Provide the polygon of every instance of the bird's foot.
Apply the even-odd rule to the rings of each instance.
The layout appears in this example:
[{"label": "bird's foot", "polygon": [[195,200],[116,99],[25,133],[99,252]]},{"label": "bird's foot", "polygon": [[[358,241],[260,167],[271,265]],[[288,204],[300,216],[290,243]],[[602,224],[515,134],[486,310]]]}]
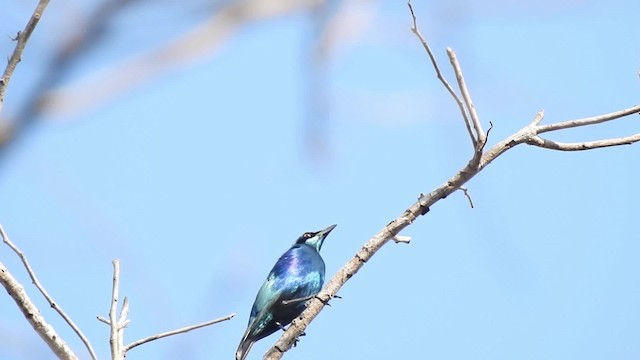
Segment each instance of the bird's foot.
[{"label": "bird's foot", "polygon": [[282,305],[286,305],[294,303],[303,302],[311,299],[316,295],[309,295],[311,296],[300,297],[302,298],[286,299],[281,301]]},{"label": "bird's foot", "polygon": [[[300,335],[293,340],[293,346],[295,347],[300,340],[300,337],[305,336],[306,336],[306,333],[304,332],[303,331]],[[288,329],[279,322],[275,322],[276,326],[283,331],[285,331]]]},{"label": "bird's foot", "polygon": [[300,337],[304,336],[306,336],[306,334],[307,333],[303,332],[299,335],[299,337],[296,337],[293,342],[293,347],[296,347],[298,342],[300,341]]},{"label": "bird's foot", "polygon": [[342,297],[338,295],[329,296],[327,299],[320,298],[320,297],[316,295],[315,298],[322,302],[327,306],[331,306],[332,305],[328,302],[332,299],[335,298],[342,299]]}]

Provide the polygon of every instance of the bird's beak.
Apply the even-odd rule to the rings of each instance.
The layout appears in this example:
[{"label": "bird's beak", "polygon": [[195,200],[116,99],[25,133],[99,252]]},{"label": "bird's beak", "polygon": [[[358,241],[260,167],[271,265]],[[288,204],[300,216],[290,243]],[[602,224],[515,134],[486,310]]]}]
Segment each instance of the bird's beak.
[{"label": "bird's beak", "polygon": [[325,238],[337,225],[338,224],[334,224],[328,227],[323,230],[322,230],[316,235],[319,236],[322,238]]}]

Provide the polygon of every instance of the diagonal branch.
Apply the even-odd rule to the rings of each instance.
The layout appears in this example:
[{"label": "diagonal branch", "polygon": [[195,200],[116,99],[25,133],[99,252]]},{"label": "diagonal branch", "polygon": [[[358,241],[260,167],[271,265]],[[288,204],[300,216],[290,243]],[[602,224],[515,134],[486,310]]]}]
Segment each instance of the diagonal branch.
[{"label": "diagonal branch", "polygon": [[[0,262],[0,283],[12,298],[32,327],[45,342],[59,359],[70,360],[75,360],[79,359],[78,357],[62,338],[58,335],[54,328],[46,321],[36,306],[28,296],[23,286],[15,279],[4,265]],[[10,240],[0,224],[0,235],[5,243],[11,244]]]},{"label": "diagonal branch", "polygon": [[93,360],[98,359],[90,342],[77,325],[73,321],[53,299],[48,293],[36,276],[27,259],[25,254],[9,239],[1,225],[0,226],[0,233],[3,237],[3,241],[16,253],[21,260],[32,282],[35,286],[45,298],[50,305],[67,323],[73,330],[81,340],[87,349],[90,355]]}]

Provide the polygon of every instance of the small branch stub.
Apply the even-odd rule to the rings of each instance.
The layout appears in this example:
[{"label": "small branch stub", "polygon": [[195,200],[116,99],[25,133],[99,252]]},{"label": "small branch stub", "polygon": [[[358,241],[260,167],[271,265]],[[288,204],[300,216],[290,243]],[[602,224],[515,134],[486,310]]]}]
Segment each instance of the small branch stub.
[{"label": "small branch stub", "polygon": [[397,235],[392,238],[392,240],[396,243],[402,243],[409,244],[412,238],[409,236]]},{"label": "small branch stub", "polygon": [[468,200],[469,204],[472,209],[474,208],[474,204],[472,199],[469,193],[467,188],[462,186],[459,189],[462,191]]}]

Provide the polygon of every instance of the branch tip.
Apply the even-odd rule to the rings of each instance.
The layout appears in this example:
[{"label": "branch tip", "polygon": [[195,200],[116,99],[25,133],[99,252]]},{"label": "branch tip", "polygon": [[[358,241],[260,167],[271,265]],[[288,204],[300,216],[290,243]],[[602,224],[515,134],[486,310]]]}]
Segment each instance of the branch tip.
[{"label": "branch tip", "polygon": [[409,236],[396,235],[391,239],[396,243],[403,243],[408,244],[411,242],[412,238]]},{"label": "branch tip", "polygon": [[472,209],[474,208],[474,204],[472,199],[467,188],[463,186],[460,186],[459,189],[460,190],[462,191],[468,200],[469,204]]},{"label": "branch tip", "polygon": [[542,120],[543,120],[544,116],[544,110],[540,110],[535,116],[532,122],[532,125],[536,125],[535,126],[539,125]]}]

